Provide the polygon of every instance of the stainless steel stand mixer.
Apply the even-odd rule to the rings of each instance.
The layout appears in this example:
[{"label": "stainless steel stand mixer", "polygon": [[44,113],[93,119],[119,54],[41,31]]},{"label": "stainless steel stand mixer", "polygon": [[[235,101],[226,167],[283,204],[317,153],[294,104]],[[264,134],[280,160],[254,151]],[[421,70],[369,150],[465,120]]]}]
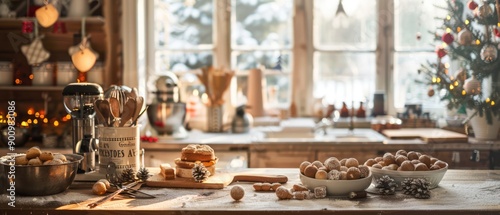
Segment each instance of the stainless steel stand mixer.
[{"label": "stainless steel stand mixer", "polygon": [[77,173],[87,173],[95,170],[96,156],[96,152],[98,148],[98,141],[95,137],[95,123],[94,115],[95,117],[94,101],[103,97],[103,91],[100,85],[92,83],[71,83],[64,88],[62,94],[64,98],[64,106],[66,111],[71,115],[72,127],[72,143],[73,153],[82,155],[84,158],[80,164]]},{"label": "stainless steel stand mixer", "polygon": [[171,73],[167,73],[167,75],[159,77],[156,81],[156,91],[152,92],[155,96],[152,103],[149,106],[147,110],[148,118],[150,124],[161,137],[170,137],[176,139],[181,139],[187,137],[187,132],[184,126],[186,118],[186,103],[181,102],[179,92],[178,80],[175,74]]}]

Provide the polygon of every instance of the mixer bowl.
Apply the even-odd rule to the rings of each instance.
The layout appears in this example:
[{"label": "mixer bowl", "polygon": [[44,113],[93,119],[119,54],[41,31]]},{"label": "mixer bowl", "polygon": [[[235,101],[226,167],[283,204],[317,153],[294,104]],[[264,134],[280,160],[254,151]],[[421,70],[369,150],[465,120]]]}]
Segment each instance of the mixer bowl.
[{"label": "mixer bowl", "polygon": [[164,102],[162,103],[154,103],[150,105],[147,110],[148,118],[150,125],[157,131],[159,135],[172,135],[177,132],[183,128],[186,116],[186,103],[170,103]]}]

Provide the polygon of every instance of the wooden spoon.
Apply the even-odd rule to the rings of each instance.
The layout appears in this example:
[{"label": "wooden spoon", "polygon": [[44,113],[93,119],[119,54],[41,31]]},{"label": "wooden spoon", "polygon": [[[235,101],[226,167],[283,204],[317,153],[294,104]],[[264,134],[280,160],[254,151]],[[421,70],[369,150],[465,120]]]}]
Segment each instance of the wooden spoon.
[{"label": "wooden spoon", "polygon": [[134,122],[137,121],[137,120],[139,116],[140,112],[142,109],[144,102],[144,97],[140,96],[139,96],[137,97],[136,98],[136,107],[135,112],[133,116],[133,120]]},{"label": "wooden spoon", "polygon": [[109,103],[107,100],[103,100],[99,99],[94,102],[95,103],[96,111],[97,118],[99,123],[101,123],[106,127],[110,126],[109,125],[109,121],[110,113]]},{"label": "wooden spoon", "polygon": [[120,121],[119,126],[122,127],[133,118],[134,115],[136,110],[136,100],[131,98],[129,98],[126,102],[124,107],[123,108],[123,112],[120,117]]},{"label": "wooden spoon", "polygon": [[117,98],[113,97],[110,97],[109,100],[110,112],[113,118],[112,123],[113,127],[117,127],[119,126],[120,118],[120,103]]}]

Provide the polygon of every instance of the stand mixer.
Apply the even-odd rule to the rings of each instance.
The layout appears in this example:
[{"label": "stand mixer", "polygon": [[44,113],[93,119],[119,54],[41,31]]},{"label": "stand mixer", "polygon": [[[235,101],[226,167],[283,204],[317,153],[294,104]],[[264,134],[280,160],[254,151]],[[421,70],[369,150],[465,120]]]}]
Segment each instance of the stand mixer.
[{"label": "stand mixer", "polygon": [[95,126],[94,115],[95,117],[94,101],[98,99],[102,99],[103,91],[100,85],[92,83],[71,83],[64,88],[62,93],[64,100],[64,106],[66,111],[71,115],[72,127],[72,143],[73,153],[82,155],[84,158],[79,165],[77,173],[87,173],[95,170],[96,156],[96,152],[98,148],[98,141],[95,137]]},{"label": "stand mixer", "polygon": [[178,82],[176,75],[172,73],[167,73],[167,75],[159,77],[156,81],[156,87],[157,91],[152,92],[155,96],[153,101],[149,106],[147,110],[148,119],[150,124],[159,135],[164,137],[178,139],[187,138],[187,132],[184,126],[186,118],[186,104],[180,101]]}]

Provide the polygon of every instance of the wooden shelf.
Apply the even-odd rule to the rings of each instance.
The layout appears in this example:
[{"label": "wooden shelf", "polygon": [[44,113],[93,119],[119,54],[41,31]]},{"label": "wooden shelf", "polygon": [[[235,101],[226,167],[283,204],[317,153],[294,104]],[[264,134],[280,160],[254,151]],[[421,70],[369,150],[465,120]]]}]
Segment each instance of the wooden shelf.
[{"label": "wooden shelf", "polygon": [[0,91],[8,90],[9,91],[62,91],[65,86],[0,86]]}]

